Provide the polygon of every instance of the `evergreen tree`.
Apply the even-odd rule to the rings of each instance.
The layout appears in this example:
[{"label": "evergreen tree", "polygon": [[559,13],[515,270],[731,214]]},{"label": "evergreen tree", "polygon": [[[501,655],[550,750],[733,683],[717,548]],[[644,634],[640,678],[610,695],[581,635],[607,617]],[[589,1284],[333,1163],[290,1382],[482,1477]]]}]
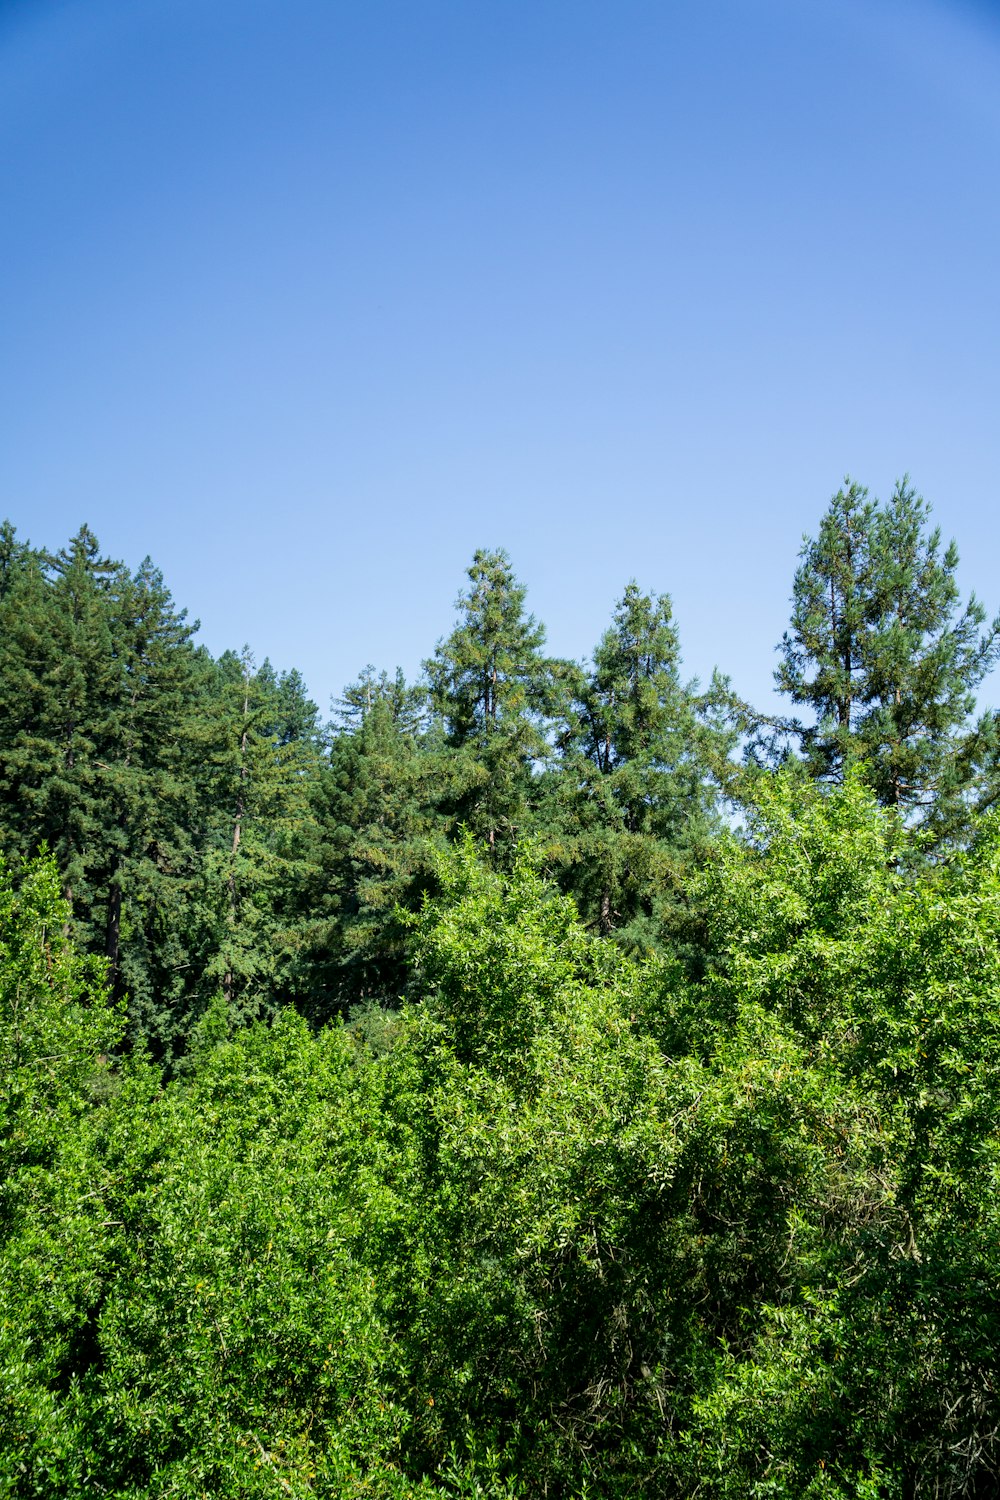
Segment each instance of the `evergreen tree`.
[{"label": "evergreen tree", "polygon": [[0,523],[0,603],[24,576],[36,559],[29,545],[18,540],[15,529],[8,519]]},{"label": "evergreen tree", "polygon": [[317,714],[297,673],[277,675],[267,661],[258,671],[248,647],[239,656],[229,651],[216,662],[214,689],[207,706],[206,737],[209,750],[207,781],[209,803],[199,885],[192,912],[192,984],[186,997],[187,1011],[174,1019],[175,1044],[217,998],[228,1030],[274,1010],[301,940],[296,900],[311,839],[310,781],[319,758]]},{"label": "evergreen tree", "polygon": [[316,1017],[325,1017],[364,1002],[395,1004],[406,986],[406,930],[399,920],[401,909],[415,910],[431,878],[432,853],[443,844],[450,823],[441,808],[453,759],[445,750],[439,728],[428,719],[425,689],[407,684],[401,670],[392,676],[369,667],[343,693],[327,759],[314,783],[315,843],[301,899],[307,938],[294,989],[300,1005]]},{"label": "evergreen tree", "polygon": [[973,595],[963,607],[955,577],[959,557],[954,542],[942,550],[940,530],[928,531],[929,507],[904,477],[885,506],[869,500],[866,489],[848,480],[831,502],[815,540],[806,538],[794,584],[792,620],[781,644],[783,659],[774,677],[779,687],[815,713],[814,725],[792,725],[814,777],[840,782],[848,765],[856,761],[880,801],[944,830],[953,824],[971,791],[975,764],[988,750],[994,734],[989,717],[972,724],[975,690],[1000,655],[1000,618],[983,630],[987,615]]},{"label": "evergreen tree", "polygon": [[377,713],[402,733],[410,735],[421,735],[428,727],[428,705],[426,689],[421,685],[407,684],[403,670],[398,667],[392,676],[385,671],[377,672],[373,664],[367,664],[357,681],[346,686],[342,699],[337,700],[336,726],[341,731],[353,732],[363,727],[373,713]]},{"label": "evergreen tree", "polygon": [[185,611],[176,608],[159,570],[146,558],[133,575],[124,574],[113,604],[112,633],[119,676],[112,717],[113,753],[107,772],[105,933],[104,949],[114,990],[128,993],[132,1029],[152,1036],[190,960],[183,942],[184,911],[192,891],[204,822],[204,698],[211,680],[211,659],[191,641],[198,624],[188,624]]},{"label": "evergreen tree", "polygon": [[532,796],[534,767],[550,753],[547,733],[559,696],[559,682],[566,669],[543,655],[545,628],[524,610],[525,590],[516,578],[506,552],[478,550],[468,571],[470,587],[458,597],[459,624],[425,664],[434,708],[444,721],[448,746],[458,754],[462,788],[453,806],[456,817],[493,849],[499,840],[515,839],[527,820]]},{"label": "evergreen tree", "polygon": [[168,971],[185,961],[174,952],[180,907],[188,891],[197,823],[197,741],[194,733],[206,658],[191,645],[192,628],[174,605],[160,575],[147,558],[135,574],[103,557],[86,527],[57,555],[21,553],[0,606],[0,815],[8,847],[26,858],[44,844],[55,855],[75,928],[88,950],[106,957],[109,985],[116,996],[128,992],[131,1034],[150,1030]]},{"label": "evergreen tree", "polygon": [[105,825],[107,780],[117,677],[108,600],[122,567],[101,557],[94,535],[84,526],[66,549],[52,558],[37,553],[18,572],[4,596],[0,621],[0,717],[3,740],[0,762],[0,807],[8,839],[20,854],[30,856],[45,844],[56,857],[62,876],[64,898],[92,942],[105,864],[102,835]]},{"label": "evergreen tree", "polygon": [[591,671],[577,674],[572,706],[560,744],[563,753],[558,773],[550,778],[546,810],[555,838],[551,849],[583,916],[604,935],[616,930],[626,946],[649,949],[659,941],[689,861],[709,836],[715,822],[715,791],[710,768],[725,760],[732,746],[732,735],[711,723],[696,685],[681,682],[679,640],[668,596],[646,596],[632,580],[615,609],[613,621],[595,650]]}]

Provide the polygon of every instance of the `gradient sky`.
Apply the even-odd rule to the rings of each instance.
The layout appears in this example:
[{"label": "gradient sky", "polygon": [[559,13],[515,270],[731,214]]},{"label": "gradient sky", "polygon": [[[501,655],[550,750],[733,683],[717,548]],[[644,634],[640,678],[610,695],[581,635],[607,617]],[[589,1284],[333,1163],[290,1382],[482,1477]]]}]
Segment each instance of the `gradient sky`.
[{"label": "gradient sky", "polygon": [[476,546],[506,546],[556,653],[581,657],[595,645],[628,578],[673,597],[688,672],[705,678],[718,663],[744,695],[767,707],[798,549],[847,472],[883,496],[906,469],[962,555],[961,584],[1000,610],[1000,7],[928,0],[656,0],[62,0],[0,0],[0,508],[32,542],[58,547],[86,520],[109,553],[135,565],[149,552],[214,651],[243,644],[303,673],[321,708],[368,662],[413,673],[454,621],[454,600]]}]

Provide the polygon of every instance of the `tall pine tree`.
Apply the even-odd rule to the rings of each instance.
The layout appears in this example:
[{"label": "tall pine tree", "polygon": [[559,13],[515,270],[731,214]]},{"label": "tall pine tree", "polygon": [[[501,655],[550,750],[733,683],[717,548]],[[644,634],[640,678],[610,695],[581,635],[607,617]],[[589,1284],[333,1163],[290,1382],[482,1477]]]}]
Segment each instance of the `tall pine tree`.
[{"label": "tall pine tree", "polygon": [[179,913],[190,886],[197,815],[198,752],[192,725],[197,718],[206,659],[191,643],[192,628],[174,605],[160,575],[147,559],[133,576],[123,565],[106,559],[86,526],[56,555],[12,550],[6,534],[6,584],[0,606],[0,820],[8,847],[26,858],[44,844],[56,858],[77,933],[89,950],[107,958],[109,982],[116,995],[128,994],[132,1035],[151,1029],[170,970],[184,960],[162,950],[175,944]]},{"label": "tall pine tree", "polygon": [[584,918],[606,936],[614,930],[625,947],[649,950],[663,938],[665,926],[676,925],[676,903],[692,859],[702,850],[716,823],[716,789],[712,774],[732,749],[732,735],[714,725],[696,685],[681,681],[679,640],[669,597],[646,595],[633,580],[616,606],[612,623],[595,649],[591,670],[578,672],[571,708],[559,742],[562,753],[558,772],[547,779],[546,813],[551,850]]},{"label": "tall pine tree", "polygon": [[175,1047],[213,1004],[217,1006],[220,1023],[230,1030],[273,1011],[281,1001],[303,937],[297,897],[312,840],[310,789],[320,755],[318,716],[297,673],[277,674],[267,661],[258,669],[248,647],[239,655],[227,651],[214,666],[214,680],[205,708],[202,732],[206,751],[206,793],[205,834],[198,881],[190,913],[192,958],[190,982],[173,1025]]},{"label": "tall pine tree", "polygon": [[425,664],[433,707],[445,723],[447,744],[458,757],[460,789],[453,806],[455,816],[492,849],[516,839],[528,822],[534,787],[533,772],[550,752],[549,736],[565,666],[544,656],[545,629],[524,608],[525,590],[515,577],[507,552],[479,550],[468,570],[469,588],[458,597],[459,624]]},{"label": "tall pine tree", "polygon": [[795,704],[811,707],[815,722],[793,724],[810,771],[819,778],[840,782],[847,766],[857,762],[880,801],[945,832],[955,826],[974,790],[974,766],[989,750],[994,731],[989,715],[973,723],[976,689],[1000,655],[1000,617],[985,629],[986,612],[973,595],[963,606],[956,578],[958,555],[954,542],[942,549],[940,530],[929,530],[929,507],[904,477],[886,505],[870,500],[866,489],[848,480],[831,502],[815,539],[806,538],[794,582],[792,619],[781,645],[783,659],[774,678]]},{"label": "tall pine tree", "polygon": [[453,758],[445,749],[440,729],[428,716],[425,688],[408,684],[399,670],[392,676],[369,667],[345,690],[330,740],[329,755],[314,783],[315,842],[301,898],[307,937],[295,990],[298,1003],[319,1019],[363,1003],[394,1004],[406,988],[408,939],[398,911],[416,908],[432,880],[433,852],[445,842],[450,823],[442,808]]}]

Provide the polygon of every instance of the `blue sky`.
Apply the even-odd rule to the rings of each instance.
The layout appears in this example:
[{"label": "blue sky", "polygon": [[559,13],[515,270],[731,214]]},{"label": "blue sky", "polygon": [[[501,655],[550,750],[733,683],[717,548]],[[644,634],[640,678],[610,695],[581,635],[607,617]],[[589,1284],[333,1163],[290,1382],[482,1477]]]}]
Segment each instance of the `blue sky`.
[{"label": "blue sky", "polygon": [[961,583],[1000,610],[1000,13],[991,6],[927,0],[704,0],[698,4],[554,0],[6,0],[0,12],[0,507],[32,541],[58,546],[86,519],[109,552],[134,564],[149,552],[213,650],[243,644],[301,671],[322,708],[368,662],[413,673],[451,626],[465,568],[476,546],[506,546],[556,653],[580,657],[595,645],[628,578],[673,597],[688,671],[705,678],[718,663],[744,694],[766,707],[798,549],[847,471],[883,496],[906,469],[961,552]]}]

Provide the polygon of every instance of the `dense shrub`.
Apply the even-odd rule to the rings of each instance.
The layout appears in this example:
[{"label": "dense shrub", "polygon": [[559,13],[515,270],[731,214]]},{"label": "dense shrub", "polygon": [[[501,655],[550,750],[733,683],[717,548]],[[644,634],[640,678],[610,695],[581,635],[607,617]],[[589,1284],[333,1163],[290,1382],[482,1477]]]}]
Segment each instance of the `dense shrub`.
[{"label": "dense shrub", "polygon": [[0,1493],[11,1496],[537,1496],[895,1497],[993,1494],[998,1478],[1000,987],[1000,839],[985,825],[972,852],[914,870],[902,828],[853,783],[828,794],[770,777],[744,833],[725,838],[694,889],[712,957],[700,979],[667,958],[639,965],[579,926],[574,909],[524,857],[505,875],[460,846],[438,868],[439,894],[412,923],[413,992],[391,1023],[339,1025],[314,1033],[292,1012],[233,1037],[207,1027],[186,1071],[166,1083],[138,1056],[106,1064],[120,1026],[93,972],[72,955],[51,870],[43,864],[1,894],[2,1406],[0,1410]]}]

